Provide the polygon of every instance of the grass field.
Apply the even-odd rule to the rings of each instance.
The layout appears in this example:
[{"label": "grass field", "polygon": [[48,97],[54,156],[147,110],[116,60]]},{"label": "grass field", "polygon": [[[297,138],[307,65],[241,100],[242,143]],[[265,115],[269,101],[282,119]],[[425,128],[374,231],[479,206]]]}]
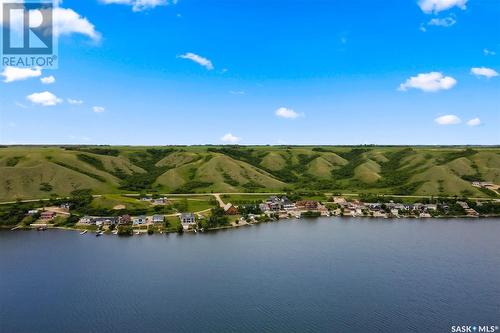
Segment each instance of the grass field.
[{"label": "grass field", "polygon": [[[70,146],[66,147],[46,146],[3,146],[0,150],[0,201],[45,198],[52,196],[64,196],[76,189],[91,188],[94,194],[107,194],[100,200],[96,200],[95,205],[107,207],[124,202],[119,194],[130,193],[201,193],[219,192],[240,193],[257,193],[291,191],[302,191],[340,193],[370,193],[412,195],[433,195],[486,197],[487,194],[472,186],[471,182],[475,180],[500,184],[500,147],[387,147],[367,146],[351,147],[317,146],[188,146],[148,147]],[[188,199],[190,207],[205,208],[207,204]],[[224,201],[240,201],[244,199],[236,196]],[[140,206],[138,202],[126,201],[127,205]]]}]

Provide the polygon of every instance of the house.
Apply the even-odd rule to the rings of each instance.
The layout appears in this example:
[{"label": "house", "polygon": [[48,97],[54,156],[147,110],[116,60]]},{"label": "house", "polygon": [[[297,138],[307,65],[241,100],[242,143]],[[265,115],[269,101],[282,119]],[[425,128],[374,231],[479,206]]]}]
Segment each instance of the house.
[{"label": "house", "polygon": [[186,230],[192,225],[196,224],[196,222],[195,215],[192,213],[181,213],[179,217],[182,225],[185,230]]},{"label": "house", "polygon": [[106,225],[114,225],[118,224],[120,218],[116,217],[97,217],[85,216],[80,219],[78,223],[80,224],[93,225],[101,226]]},{"label": "house", "polygon": [[347,204],[347,202],[345,198],[341,197],[334,197],[333,200],[333,202],[340,205],[345,204]]},{"label": "house", "polygon": [[69,210],[71,206],[71,204],[69,203],[64,203],[60,205],[60,208],[64,210],[69,211]]},{"label": "house", "polygon": [[395,208],[393,209],[391,209],[391,214],[395,216],[399,216],[399,210]]},{"label": "house", "polygon": [[155,205],[165,205],[167,202],[167,198],[165,197],[161,197],[163,198],[157,198],[152,200],[152,203]]},{"label": "house", "polygon": [[163,223],[164,221],[164,216],[162,215],[153,215],[152,218],[152,222],[155,223]]},{"label": "house", "polygon": [[131,224],[132,220],[131,216],[129,215],[124,215],[119,217],[119,222],[117,223],[122,224]]},{"label": "house", "polygon": [[140,216],[134,217],[133,220],[133,225],[143,225],[147,223],[147,219],[146,216],[142,215]]},{"label": "house", "polygon": [[288,210],[292,210],[296,208],[296,205],[285,196],[285,197],[282,198],[281,201],[283,209]]},{"label": "house", "polygon": [[280,198],[276,196],[270,196],[266,201],[266,203],[271,211],[278,211],[282,209],[282,202]]},{"label": "house", "polygon": [[118,217],[94,217],[93,220],[94,224],[98,225],[96,226],[109,225],[114,225],[118,224],[118,220],[119,221]]},{"label": "house", "polygon": [[40,219],[45,220],[53,220],[57,213],[49,211],[45,211],[41,213],[40,218]]},{"label": "house", "polygon": [[270,211],[270,208],[268,204],[266,203],[261,203],[263,204],[259,204],[259,209],[263,212]]},{"label": "house", "polygon": [[437,209],[437,205],[435,204],[429,204],[425,205],[426,210],[428,211],[433,210],[431,211],[436,211]]},{"label": "house", "polygon": [[230,203],[229,203],[224,206],[224,214],[229,215],[237,215],[238,213],[238,209]]},{"label": "house", "polygon": [[92,218],[89,216],[85,216],[81,218],[80,219],[78,223],[81,224],[92,224],[94,223]]},{"label": "house", "polygon": [[467,203],[462,201],[457,201],[456,203],[459,205],[465,210],[469,209],[469,207]]},{"label": "house", "polygon": [[305,200],[301,201],[298,201],[296,204],[297,208],[302,209],[312,210],[316,210],[318,207],[318,202],[316,201]]}]

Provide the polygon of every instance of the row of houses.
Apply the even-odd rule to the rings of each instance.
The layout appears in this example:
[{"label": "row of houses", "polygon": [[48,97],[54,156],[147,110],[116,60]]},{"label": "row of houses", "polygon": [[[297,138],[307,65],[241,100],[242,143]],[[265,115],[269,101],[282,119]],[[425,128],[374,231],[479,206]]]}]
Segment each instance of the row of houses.
[{"label": "row of houses", "polygon": [[154,205],[164,205],[168,203],[168,201],[167,197],[154,198],[152,197],[142,197],[141,196],[140,201],[149,202]]},{"label": "row of houses", "polygon": [[281,197],[271,196],[264,202],[259,205],[260,210],[266,214],[277,213],[281,216],[282,215],[299,215],[304,212],[309,211],[317,211],[324,215],[328,215],[329,213],[327,208],[318,201],[310,200],[304,200],[298,201],[294,203],[285,196]]},{"label": "row of houses", "polygon": [[[319,202],[311,200],[304,200],[293,203],[285,196],[281,197],[271,196],[258,206],[266,214],[291,215],[299,215],[306,211],[320,212],[323,215],[335,215],[350,216],[354,217],[359,216],[389,217],[393,216],[397,217],[405,215],[409,215],[421,217],[432,217],[433,213],[439,209],[444,211],[448,211],[450,207],[446,204],[431,204],[415,203],[411,204],[405,203],[394,203],[396,202],[382,203],[377,202],[371,203],[367,203],[356,200],[348,201],[342,197],[334,197],[331,202],[338,207],[333,210],[329,210]],[[465,211],[468,216],[478,216],[478,213],[464,202],[457,202]]]},{"label": "row of houses", "polygon": [[[99,227],[103,226],[120,225],[127,225],[140,226],[154,224],[163,224],[165,221],[165,215],[155,215],[149,216],[143,215],[132,217],[129,215],[123,215],[121,216],[111,217],[89,216],[84,216],[79,220],[78,224],[83,225],[95,225]],[[192,226],[196,224],[196,216],[192,213],[183,213],[178,215],[181,223],[184,229],[187,229]]]}]

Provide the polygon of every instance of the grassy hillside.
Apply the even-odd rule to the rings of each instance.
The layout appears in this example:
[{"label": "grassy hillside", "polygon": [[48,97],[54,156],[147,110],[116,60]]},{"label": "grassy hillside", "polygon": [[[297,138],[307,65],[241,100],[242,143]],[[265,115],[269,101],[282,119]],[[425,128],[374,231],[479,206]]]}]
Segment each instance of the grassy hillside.
[{"label": "grassy hillside", "polygon": [[74,189],[91,188],[95,194],[109,194],[151,192],[174,193],[235,192],[268,192],[301,190],[352,193],[379,193],[409,195],[460,195],[486,197],[486,193],[470,185],[473,180],[500,183],[500,148],[478,147],[345,147],[323,146],[319,147],[251,146],[135,147],[89,147],[83,146],[53,147],[3,146],[0,150],[0,201],[68,195]]}]

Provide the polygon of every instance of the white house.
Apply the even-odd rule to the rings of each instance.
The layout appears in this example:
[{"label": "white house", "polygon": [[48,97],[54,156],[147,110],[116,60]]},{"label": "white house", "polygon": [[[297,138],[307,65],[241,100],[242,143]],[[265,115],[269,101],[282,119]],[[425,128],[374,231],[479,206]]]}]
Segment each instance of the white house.
[{"label": "white house", "polygon": [[186,230],[191,226],[196,224],[196,219],[194,214],[192,213],[183,213],[179,216],[182,225],[185,230]]},{"label": "white house", "polygon": [[133,225],[142,225],[147,223],[147,219],[146,216],[142,215],[143,216],[134,217],[133,220]]}]

